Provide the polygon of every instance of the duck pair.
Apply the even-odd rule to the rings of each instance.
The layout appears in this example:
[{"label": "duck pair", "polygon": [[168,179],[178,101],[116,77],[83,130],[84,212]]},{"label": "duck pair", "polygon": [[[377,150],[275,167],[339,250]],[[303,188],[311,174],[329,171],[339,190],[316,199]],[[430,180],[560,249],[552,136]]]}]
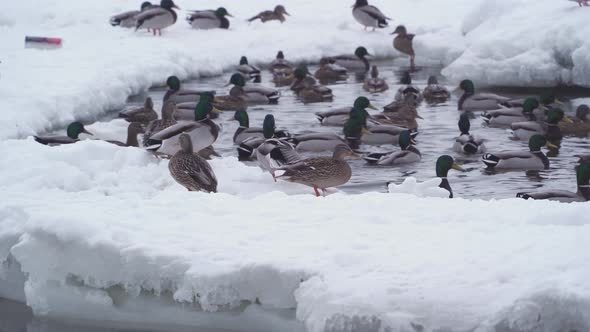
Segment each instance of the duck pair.
[{"label": "duck pair", "polygon": [[146,29],[153,32],[153,35],[161,35],[161,30],[171,26],[177,22],[177,15],[173,8],[180,9],[172,0],[162,0],[159,6],[153,5],[149,2],[144,2],[142,3],[139,11],[129,11],[114,16],[110,18],[111,25],[127,28],[135,28],[136,31],[140,29]]}]

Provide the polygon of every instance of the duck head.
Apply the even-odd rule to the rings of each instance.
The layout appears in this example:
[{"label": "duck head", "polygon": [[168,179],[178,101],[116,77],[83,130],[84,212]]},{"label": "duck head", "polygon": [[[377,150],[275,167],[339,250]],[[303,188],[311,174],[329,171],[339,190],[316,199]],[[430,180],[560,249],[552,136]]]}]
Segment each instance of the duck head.
[{"label": "duck head", "polygon": [[370,103],[369,99],[363,96],[361,96],[356,99],[353,105],[353,108],[359,110],[364,110],[367,108],[373,109],[376,110],[377,108]]},{"label": "duck head", "polygon": [[274,137],[276,128],[274,116],[271,114],[267,114],[264,119],[263,124],[263,133],[265,138],[268,139]]},{"label": "duck head", "polygon": [[240,127],[247,128],[249,127],[249,118],[248,113],[244,110],[239,110],[235,112],[234,116],[234,120],[238,121],[240,126]]},{"label": "duck head", "polygon": [[215,15],[218,17],[226,17],[224,16],[234,17],[230,14],[229,14],[227,10],[223,7],[219,7],[215,12]]},{"label": "duck head", "polygon": [[434,85],[438,84],[438,80],[436,76],[429,76],[427,85]]},{"label": "duck head", "polygon": [[558,147],[551,143],[547,141],[546,137],[542,135],[536,134],[529,139],[529,148],[531,152],[536,152],[540,151],[543,146],[545,146],[549,148],[552,148],[557,149]]},{"label": "duck head", "polygon": [[167,78],[166,84],[170,90],[176,91],[180,90],[181,84],[181,83],[180,79],[176,76],[171,76]]},{"label": "duck head", "polygon": [[407,34],[407,31],[405,26],[403,25],[398,25],[392,34],[398,34],[403,36]]},{"label": "duck head", "polygon": [[537,99],[533,98],[526,98],[523,104],[523,113],[528,114],[532,114],[535,109],[539,107],[539,102]]},{"label": "duck head", "polygon": [[407,150],[411,145],[415,145],[416,143],[412,137],[410,131],[406,130],[399,134],[398,143],[401,149],[403,150]]},{"label": "duck head", "polygon": [[307,72],[305,68],[300,67],[296,69],[295,69],[294,73],[294,77],[299,80],[306,78],[307,74]]},{"label": "duck head", "polygon": [[177,9],[181,9],[171,0],[162,0],[160,6],[161,7],[165,9],[170,10],[173,8]]},{"label": "duck head", "polygon": [[144,108],[149,109],[153,109],[154,106],[153,101],[151,97],[147,97],[144,103]]},{"label": "duck head", "polygon": [[355,4],[351,7],[356,8],[366,6],[368,6],[368,0],[356,0]]},{"label": "duck head", "polygon": [[354,54],[359,58],[363,59],[366,56],[370,55],[365,47],[364,47],[361,46],[356,49]]},{"label": "duck head", "polygon": [[229,84],[233,84],[233,85],[241,87],[245,86],[245,81],[244,77],[240,74],[238,73],[236,73],[232,75],[230,79]]},{"label": "duck head", "polygon": [[246,56],[242,56],[240,59],[240,60],[239,64],[242,65],[248,65],[248,60]]},{"label": "duck head", "polygon": [[218,113],[219,111],[213,107],[214,95],[209,92],[205,92],[200,95],[199,100],[195,108],[195,121],[202,121],[208,118],[208,117],[211,112]]},{"label": "duck head", "polygon": [[467,93],[471,93],[471,94],[475,93],[475,87],[473,81],[472,81],[468,79],[461,81],[459,88],[460,89]]},{"label": "duck head", "polygon": [[179,140],[182,151],[190,153],[193,153],[193,146],[191,138],[188,134],[184,133],[179,136]]},{"label": "duck head", "polygon": [[547,110],[550,105],[555,104],[561,105],[563,103],[557,99],[554,95],[548,94],[542,94],[539,98],[539,102],[542,107],[546,110]]},{"label": "duck head", "polygon": [[278,15],[285,15],[290,16],[290,15],[286,10],[286,8],[282,5],[277,5],[274,10],[274,13]]},{"label": "duck head", "polygon": [[86,130],[84,126],[81,122],[76,121],[68,125],[67,130],[66,128],[67,136],[73,139],[78,139],[79,135],[79,134],[84,133],[92,136],[93,134]]},{"label": "duck head", "polygon": [[565,117],[565,114],[563,110],[557,108],[553,108],[548,111],[547,116],[547,123],[552,124],[556,124],[562,121],[569,123],[572,123],[572,120],[567,117]]},{"label": "duck head", "polygon": [[577,183],[578,186],[588,186],[590,181],[590,164],[586,163],[583,163],[578,166],[577,167],[576,171]]},{"label": "duck head", "polygon": [[583,121],[587,121],[588,119],[587,117],[590,112],[590,108],[588,107],[589,106],[584,104],[579,106],[578,107],[576,111],[576,117],[581,120]]},{"label": "duck head", "polygon": [[447,155],[443,155],[438,158],[436,164],[436,173],[437,177],[446,178],[448,174],[449,170],[454,169],[460,171],[465,171],[462,167],[457,164],[451,156]]},{"label": "duck head", "polygon": [[276,59],[284,60],[285,58],[283,51],[278,51],[277,56],[276,54]]},{"label": "duck head", "polygon": [[461,135],[469,135],[470,127],[470,122],[468,114],[466,112],[462,112],[459,119],[458,126],[461,133]]}]

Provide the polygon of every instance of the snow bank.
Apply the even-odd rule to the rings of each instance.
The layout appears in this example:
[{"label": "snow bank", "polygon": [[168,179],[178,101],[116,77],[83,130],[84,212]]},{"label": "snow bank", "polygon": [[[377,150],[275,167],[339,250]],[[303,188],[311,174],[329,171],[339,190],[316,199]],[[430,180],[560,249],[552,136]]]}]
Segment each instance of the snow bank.
[{"label": "snow bank", "polygon": [[[220,194],[188,193],[168,177],[166,161],[154,161],[144,151],[92,141],[51,148],[27,139],[0,142],[0,169],[11,176],[0,177],[0,191],[7,193],[0,202],[0,257],[13,263],[3,263],[0,275],[0,296],[6,296],[7,283],[24,285],[24,292],[7,294],[25,301],[39,314],[129,321],[143,319],[154,322],[251,330],[267,331],[288,330],[328,331],[463,330],[492,331],[500,326],[513,331],[556,331],[556,327],[586,330],[590,325],[589,247],[586,239],[590,236],[589,204],[565,204],[519,200],[485,201],[454,200],[374,193],[359,195],[334,194],[318,200],[308,188],[273,182],[269,175],[228,158],[211,162],[220,180]],[[145,308],[166,304],[148,316]],[[277,313],[281,310],[296,310],[296,317]],[[14,269],[17,262],[25,275]]]}]

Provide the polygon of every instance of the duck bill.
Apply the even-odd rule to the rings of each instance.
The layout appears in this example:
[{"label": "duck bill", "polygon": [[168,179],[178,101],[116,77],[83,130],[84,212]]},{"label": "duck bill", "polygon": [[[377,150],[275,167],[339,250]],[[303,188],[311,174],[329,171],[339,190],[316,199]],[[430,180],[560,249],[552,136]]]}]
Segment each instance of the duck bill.
[{"label": "duck bill", "polygon": [[555,99],[554,103],[560,105],[564,105],[564,102],[560,101],[562,100],[556,99]]},{"label": "duck bill", "polygon": [[558,149],[560,148],[556,145],[550,142],[547,142],[546,147],[552,149]]},{"label": "duck bill", "polygon": [[352,159],[362,159],[360,158],[362,157],[357,154],[353,152],[350,152],[346,155]]},{"label": "duck bill", "polygon": [[92,133],[85,129],[81,131],[83,132],[81,133],[84,133],[91,136],[94,136]]},{"label": "duck bill", "polygon": [[369,109],[378,110],[378,108],[371,104],[369,104],[368,107]]},{"label": "duck bill", "polygon": [[416,117],[416,118],[420,119],[424,119],[424,118],[417,114]]},{"label": "duck bill", "polygon": [[228,83],[223,86],[225,87],[227,87],[233,84],[230,82],[228,82]]},{"label": "duck bill", "polygon": [[287,12],[285,10],[284,14],[288,16],[292,16]]},{"label": "duck bill", "polygon": [[459,86],[456,87],[456,88],[451,91],[451,93],[456,94],[454,93],[459,93],[461,91],[461,87]]},{"label": "duck bill", "polygon": [[229,13],[227,13],[226,16],[233,17],[235,17]]},{"label": "duck bill", "polygon": [[573,124],[575,122],[572,119],[566,116],[567,117],[564,117],[562,121],[569,124]]},{"label": "duck bill", "polygon": [[364,128],[361,130],[362,135],[363,134],[369,134],[371,133],[368,129]]},{"label": "duck bill", "polygon": [[181,10],[181,8],[175,4],[171,7],[179,10]]},{"label": "duck bill", "polygon": [[221,113],[221,110],[217,109],[219,108],[213,107],[211,111],[211,113]]},{"label": "duck bill", "polygon": [[451,165],[452,169],[457,170],[463,172],[466,170],[464,169],[459,165],[457,163],[453,163],[452,167]]}]

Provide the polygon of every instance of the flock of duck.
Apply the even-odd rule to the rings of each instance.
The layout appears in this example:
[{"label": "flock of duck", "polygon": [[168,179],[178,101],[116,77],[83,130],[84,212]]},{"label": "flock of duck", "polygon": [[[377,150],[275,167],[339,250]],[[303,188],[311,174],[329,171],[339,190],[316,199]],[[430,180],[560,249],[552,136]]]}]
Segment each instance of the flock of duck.
[{"label": "flock of duck", "polygon": [[[415,68],[411,36],[403,25],[395,29],[394,47],[410,56],[410,70],[402,75],[393,101],[377,113],[369,113],[366,109],[376,109],[366,97],[359,96],[350,107],[332,109],[314,114],[322,125],[341,128],[337,132],[296,134],[277,129],[274,114],[266,114],[261,127],[250,127],[248,106],[277,104],[281,96],[279,89],[261,84],[261,69],[250,64],[245,56],[241,58],[227,85],[231,87],[227,95],[219,95],[214,91],[183,89],[181,81],[173,75],[166,80],[167,90],[163,98],[161,116],[155,111],[152,99],[148,97],[143,107],[124,110],[118,115],[129,123],[127,142],[107,141],[116,145],[141,147],[161,157],[170,158],[169,169],[173,178],[190,191],[216,192],[217,179],[207,160],[218,155],[212,147],[222,131],[215,121],[221,111],[232,111],[239,126],[232,138],[240,160],[256,159],[260,167],[276,180],[280,179],[310,186],[318,197],[328,188],[340,186],[350,180],[352,172],[346,158],[363,158],[369,164],[395,165],[419,162],[423,156],[416,146],[419,116],[417,109],[421,103],[435,105],[447,102],[452,94],[431,75],[424,90],[412,84],[412,73]],[[549,160],[541,148],[558,149],[564,135],[586,135],[590,133],[589,107],[584,105],[579,106],[575,117],[566,116],[555,97],[547,95],[517,99],[486,93],[476,93],[472,80],[463,80],[457,88],[463,93],[458,102],[459,119],[458,124],[459,135],[453,143],[453,150],[459,154],[471,155],[478,154],[487,169],[524,170],[549,170]],[[296,65],[288,61],[281,50],[267,67],[272,74],[272,82],[277,87],[287,87],[303,104],[331,102],[335,96],[326,84],[346,80],[350,74],[365,76],[363,90],[373,94],[389,91],[389,84],[379,76],[379,67],[370,63],[368,50],[361,46],[353,54],[326,57],[320,60],[319,68],[312,74],[306,65]],[[120,14],[110,19],[113,25],[150,29],[158,32],[176,21],[172,0],[163,0],[160,7],[145,2],[140,11]],[[470,134],[471,119],[480,114],[488,127],[510,128],[514,139],[528,140],[529,151],[488,152],[482,139]],[[570,201],[590,201],[590,155],[580,155],[576,166],[577,192],[553,191],[518,193],[516,197]],[[389,19],[365,0],[357,0],[353,8],[353,17],[366,28],[384,28]],[[229,27],[227,10],[220,8],[214,11],[196,11],[188,17],[192,27],[203,29]],[[37,142],[48,145],[72,144],[79,141],[79,134],[90,134],[79,121],[67,126],[67,136],[34,136]],[[452,169],[464,171],[451,156],[443,155],[435,163],[436,174],[440,179],[439,187],[448,190],[451,199],[454,195],[446,175]],[[358,154],[362,144],[377,145],[395,144],[399,146],[399,151]],[[278,20],[282,22],[287,12],[283,5],[274,10],[262,12],[249,20]],[[303,158],[302,153],[319,153],[331,150],[332,155]]]}]

